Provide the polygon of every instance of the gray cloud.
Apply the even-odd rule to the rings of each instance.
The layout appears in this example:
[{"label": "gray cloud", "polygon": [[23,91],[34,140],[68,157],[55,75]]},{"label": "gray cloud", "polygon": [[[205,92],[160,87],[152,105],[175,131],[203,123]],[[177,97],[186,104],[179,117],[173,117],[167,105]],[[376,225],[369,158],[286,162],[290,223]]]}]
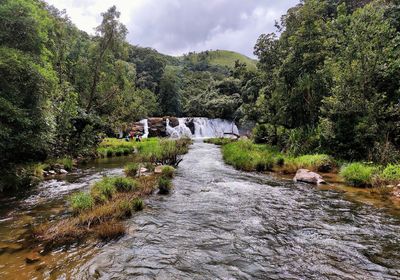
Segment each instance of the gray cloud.
[{"label": "gray cloud", "polygon": [[94,26],[87,27],[94,22],[100,23],[100,13],[115,3],[122,15],[120,20],[127,26],[129,33],[127,38],[130,43],[157,49],[161,52],[176,55],[192,51],[199,51],[209,49],[228,49],[252,56],[253,47],[260,34],[275,31],[274,22],[291,7],[297,4],[300,0],[214,0],[210,1],[198,0],[118,0],[104,0],[100,2],[93,0],[71,1],[47,0],[60,9],[66,8],[72,19],[79,27],[90,32]]}]

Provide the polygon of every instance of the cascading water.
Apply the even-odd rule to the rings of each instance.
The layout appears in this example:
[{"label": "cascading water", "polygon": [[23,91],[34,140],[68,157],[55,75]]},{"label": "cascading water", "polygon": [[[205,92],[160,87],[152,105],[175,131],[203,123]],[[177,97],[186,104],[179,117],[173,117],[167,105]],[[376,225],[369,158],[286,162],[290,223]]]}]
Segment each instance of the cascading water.
[{"label": "cascading water", "polygon": [[146,119],[144,119],[139,122],[142,124],[143,124],[144,130],[144,134],[141,136],[144,138],[148,138],[149,133],[148,120]]},{"label": "cascading water", "polygon": [[[195,118],[178,118],[179,125],[175,127],[171,127],[168,118],[166,123],[167,134],[172,138],[178,138],[186,136],[193,138],[200,138],[223,137],[229,134],[239,134],[238,128],[234,122],[222,119]],[[193,123],[194,129],[194,134],[187,125],[192,122]]]},{"label": "cascading water", "polygon": [[170,125],[170,121],[168,118],[166,121],[166,127],[167,133],[171,138],[190,137],[190,138],[193,136],[190,129],[186,126],[185,121],[185,119],[181,118],[179,118],[178,121],[179,121],[179,125],[175,127],[171,127]]}]

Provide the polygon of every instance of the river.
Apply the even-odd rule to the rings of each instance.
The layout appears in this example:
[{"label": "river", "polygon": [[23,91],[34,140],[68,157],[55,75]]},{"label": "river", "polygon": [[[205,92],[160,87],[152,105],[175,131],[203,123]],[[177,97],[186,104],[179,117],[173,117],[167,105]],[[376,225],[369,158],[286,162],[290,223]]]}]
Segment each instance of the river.
[{"label": "river", "polygon": [[[37,279],[89,279],[93,278],[108,279],[400,279],[400,216],[397,211],[391,211],[347,198],[345,194],[335,189],[322,189],[304,184],[296,184],[289,180],[263,174],[240,172],[224,164],[219,147],[201,142],[195,142],[179,167],[174,181],[175,189],[169,196],[154,195],[146,200],[147,208],[127,221],[128,234],[115,242],[93,246],[86,245],[51,253],[57,260],[41,269],[25,274]],[[0,278],[11,279],[10,274],[5,273],[14,262],[0,266]],[[88,173],[79,177],[94,180],[100,171],[92,167]],[[115,165],[99,170],[113,174],[121,172]],[[78,184],[76,179],[65,185]],[[83,185],[77,188],[84,188],[88,185],[85,179]],[[2,252],[12,258],[16,255]],[[21,264],[20,268],[32,266]],[[45,192],[42,188],[36,195]]]}]

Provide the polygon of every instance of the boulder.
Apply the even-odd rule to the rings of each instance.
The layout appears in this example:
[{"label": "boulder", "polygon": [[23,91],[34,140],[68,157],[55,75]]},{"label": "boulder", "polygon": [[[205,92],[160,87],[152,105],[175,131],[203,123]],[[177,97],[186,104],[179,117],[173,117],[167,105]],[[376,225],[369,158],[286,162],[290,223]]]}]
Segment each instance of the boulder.
[{"label": "boulder", "polygon": [[139,122],[136,122],[131,125],[130,131],[128,131],[128,133],[133,132],[134,135],[138,134],[143,135],[144,133],[144,126],[143,124]]},{"label": "boulder", "polygon": [[166,119],[164,118],[150,118],[148,119],[149,133],[149,137],[165,137],[167,136],[166,129]]},{"label": "boulder", "polygon": [[161,174],[162,172],[162,170],[163,166],[159,165],[161,166],[156,166],[154,170],[154,173],[157,174]]},{"label": "boulder", "polygon": [[64,169],[60,169],[59,172],[59,174],[69,174],[67,173],[69,172]]},{"label": "boulder", "polygon": [[167,119],[169,119],[169,124],[171,127],[175,127],[179,125],[179,121],[178,118],[174,117],[164,117],[165,121]]},{"label": "boulder", "polygon": [[147,168],[141,167],[139,171],[140,174],[146,173],[148,170]]},{"label": "boulder", "polygon": [[25,256],[25,260],[27,264],[29,264],[37,262],[40,260],[40,256],[38,252],[30,252]]},{"label": "boulder", "polygon": [[49,170],[48,173],[50,175],[56,175],[57,174],[56,171],[52,170]]},{"label": "boulder", "polygon": [[188,127],[193,135],[195,134],[195,127],[194,120],[191,118],[187,118],[189,119],[186,119],[185,125]]},{"label": "boulder", "polygon": [[296,182],[303,182],[311,184],[323,184],[327,183],[323,180],[322,176],[317,173],[311,171],[306,169],[299,169],[296,173],[296,174],[293,180]]}]

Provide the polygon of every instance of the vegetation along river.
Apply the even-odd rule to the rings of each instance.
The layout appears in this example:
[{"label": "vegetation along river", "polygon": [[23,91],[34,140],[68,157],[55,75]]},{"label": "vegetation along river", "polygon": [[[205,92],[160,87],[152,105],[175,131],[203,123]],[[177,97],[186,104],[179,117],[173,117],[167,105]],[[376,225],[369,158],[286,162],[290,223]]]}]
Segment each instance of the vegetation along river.
[{"label": "vegetation along river", "polygon": [[30,241],[24,239],[29,224],[36,223],[41,219],[63,215],[65,207],[62,197],[77,189],[87,188],[90,182],[98,179],[104,174],[120,174],[125,158],[109,159],[88,167],[79,174],[72,176],[66,181],[49,181],[25,196],[8,202],[2,202],[0,226],[0,235],[3,248],[0,252],[0,279],[15,279],[15,275],[19,275],[24,279],[193,279],[400,279],[400,215],[396,209],[387,210],[347,198],[345,194],[334,189],[322,189],[269,175],[237,171],[223,162],[219,147],[196,140],[180,165],[174,180],[175,190],[168,196],[155,195],[146,200],[147,208],[142,212],[137,212],[128,222],[128,234],[116,241],[107,244],[83,245],[60,249],[45,256],[36,264],[25,264],[23,255],[30,251],[18,246]]}]

